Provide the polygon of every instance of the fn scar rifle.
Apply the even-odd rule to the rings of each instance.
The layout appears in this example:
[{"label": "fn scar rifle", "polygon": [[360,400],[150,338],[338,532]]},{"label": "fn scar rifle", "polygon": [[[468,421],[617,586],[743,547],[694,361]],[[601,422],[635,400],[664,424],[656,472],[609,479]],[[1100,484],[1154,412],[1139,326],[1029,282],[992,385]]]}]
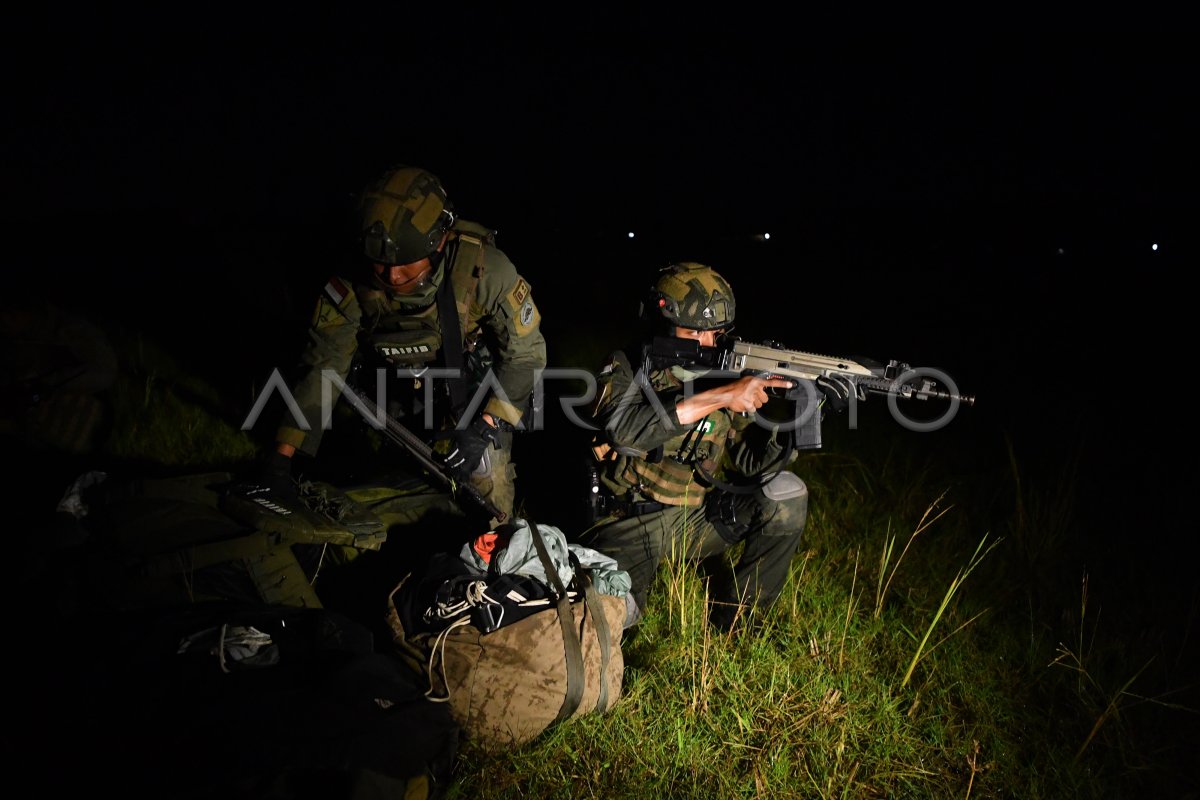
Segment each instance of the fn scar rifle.
[{"label": "fn scar rifle", "polygon": [[[787,378],[796,383],[784,396],[796,400],[804,398],[810,401],[833,389],[848,404],[865,401],[871,394],[911,400],[944,400],[950,402],[949,415],[953,415],[960,404],[974,406],[975,395],[962,394],[949,376],[937,370],[917,369],[895,360],[882,364],[873,361],[866,364],[851,359],[786,349],[773,342],[758,344],[732,338],[727,346],[720,348],[716,361],[716,369],[744,375]],[[798,430],[796,446],[808,448],[820,447],[820,412],[810,414],[814,421]],[[947,384],[944,389],[939,380]]]},{"label": "fn scar rifle", "polygon": [[716,368],[723,370],[775,376],[805,381],[834,378],[847,382],[857,390],[858,399],[865,400],[867,394],[891,395],[907,399],[941,399],[973,407],[975,396],[958,393],[957,387],[939,388],[937,381],[929,377],[930,370],[915,370],[907,364],[892,360],[885,365],[875,364],[868,366],[854,360],[785,349],[774,343],[755,344],[736,339],[721,351]]},{"label": "fn scar rifle", "polygon": [[670,337],[656,337],[651,347],[651,356],[656,364],[693,364],[708,368],[704,381],[750,375],[789,379],[794,385],[783,395],[804,409],[795,421],[795,446],[801,450],[821,447],[819,403],[831,391],[841,396],[847,405],[866,400],[871,394],[906,400],[942,400],[949,402],[948,414],[952,417],[959,405],[974,406],[974,395],[960,393],[950,376],[938,370],[926,368],[915,369],[894,359],[885,364],[865,359],[858,360],[787,349],[774,342],[754,343],[734,338],[726,339],[715,348],[701,347],[697,342]]}]

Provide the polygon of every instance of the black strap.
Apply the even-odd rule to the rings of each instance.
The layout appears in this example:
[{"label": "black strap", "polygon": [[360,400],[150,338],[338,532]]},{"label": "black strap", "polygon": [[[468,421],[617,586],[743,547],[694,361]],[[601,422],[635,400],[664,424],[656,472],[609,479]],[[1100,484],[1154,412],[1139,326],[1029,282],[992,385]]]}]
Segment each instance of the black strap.
[{"label": "black strap", "polygon": [[447,369],[456,370],[457,377],[449,379],[451,406],[455,415],[461,413],[468,400],[467,393],[466,376],[462,374],[463,364],[463,334],[454,293],[451,269],[457,255],[457,246],[445,257],[443,267],[443,281],[437,293],[437,302],[442,332],[443,361]]},{"label": "black strap", "polygon": [[598,593],[594,587],[590,572],[583,569],[574,553],[569,554],[578,582],[583,588],[587,615],[592,618],[601,652],[600,677],[599,692],[595,711],[603,712],[609,709],[608,679],[611,650],[611,638],[606,616]]},{"label": "black strap", "polygon": [[[789,431],[784,434],[786,441],[781,456],[766,466],[755,476],[748,476],[754,479],[752,483],[740,486],[724,482],[697,465],[696,471],[704,480],[720,490],[733,494],[749,494],[761,489],[779,474],[787,469],[787,465],[794,450],[795,436]],[[780,468],[768,473],[776,463],[780,464]]]},{"label": "black strap", "polygon": [[563,721],[573,715],[580,705],[583,693],[584,675],[582,651],[578,634],[574,626],[574,619],[569,597],[556,568],[549,556],[546,546],[536,525],[532,520],[527,520],[531,532],[531,536],[549,583],[558,595],[557,607],[566,656],[567,678],[566,695],[554,723]]}]

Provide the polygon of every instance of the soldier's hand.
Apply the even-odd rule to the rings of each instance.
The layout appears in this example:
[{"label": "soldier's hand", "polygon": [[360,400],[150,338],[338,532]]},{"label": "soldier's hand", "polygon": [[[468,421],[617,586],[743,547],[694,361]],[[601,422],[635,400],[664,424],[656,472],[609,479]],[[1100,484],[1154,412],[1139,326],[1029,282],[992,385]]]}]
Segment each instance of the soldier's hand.
[{"label": "soldier's hand", "polygon": [[816,379],[816,384],[823,394],[830,408],[839,413],[843,411],[848,407],[850,398],[857,390],[850,379],[842,375],[835,374],[827,376],[821,376]]},{"label": "soldier's hand", "polygon": [[445,463],[459,481],[468,480],[480,465],[488,446],[496,443],[499,431],[496,427],[484,420],[482,416],[477,416],[469,425],[455,429],[452,436],[453,442],[452,449],[445,459]]},{"label": "soldier's hand", "polygon": [[285,503],[298,500],[299,495],[296,483],[292,476],[292,458],[273,451],[269,456],[260,462],[234,487],[234,491],[243,495],[259,497],[272,502]]},{"label": "soldier's hand", "polygon": [[726,387],[730,394],[725,407],[732,411],[742,413],[754,413],[769,400],[767,389],[774,388],[784,389],[792,387],[792,381],[780,378],[752,376],[745,376]]}]

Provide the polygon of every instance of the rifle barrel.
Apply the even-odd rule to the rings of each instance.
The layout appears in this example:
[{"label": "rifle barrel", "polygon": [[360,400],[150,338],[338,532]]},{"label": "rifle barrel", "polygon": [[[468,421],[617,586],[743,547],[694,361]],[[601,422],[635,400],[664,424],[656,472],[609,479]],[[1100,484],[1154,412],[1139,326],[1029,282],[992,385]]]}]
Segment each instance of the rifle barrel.
[{"label": "rifle barrel", "polygon": [[922,386],[904,383],[885,378],[876,378],[858,377],[856,382],[868,390],[879,394],[890,395],[897,395],[903,397],[915,396],[924,399],[933,398],[959,402],[968,406],[973,406],[975,402],[975,395],[956,394],[930,385]]},{"label": "rifle barrel", "polygon": [[370,424],[382,417],[385,423],[383,431],[391,440],[405,449],[431,474],[453,492],[466,494],[480,507],[499,522],[505,522],[507,514],[501,510],[468,481],[457,482],[447,474],[445,465],[439,461],[431,447],[404,426],[396,421],[389,415],[380,411],[379,405],[357,387],[346,383],[347,387],[375,417],[363,416]]}]

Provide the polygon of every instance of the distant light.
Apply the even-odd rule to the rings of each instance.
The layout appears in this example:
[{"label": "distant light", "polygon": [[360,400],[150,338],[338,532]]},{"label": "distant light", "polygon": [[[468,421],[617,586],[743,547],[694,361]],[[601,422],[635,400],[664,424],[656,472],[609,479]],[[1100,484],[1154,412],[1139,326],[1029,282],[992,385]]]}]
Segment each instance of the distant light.
[{"label": "distant light", "polygon": [[1063,255],[1065,251],[1064,252],[1064,248],[1060,247],[1058,248],[1057,249],[1057,254],[1059,255]]},{"label": "distant light", "polygon": [[1151,246],[1152,251],[1157,251],[1158,249],[1158,244],[1154,242]]},{"label": "distant light", "polygon": [[635,233],[631,231],[627,234],[627,238],[631,239],[635,238]]},{"label": "distant light", "polygon": [[764,240],[769,240],[770,238],[770,234],[768,233],[764,233],[763,236]]}]

